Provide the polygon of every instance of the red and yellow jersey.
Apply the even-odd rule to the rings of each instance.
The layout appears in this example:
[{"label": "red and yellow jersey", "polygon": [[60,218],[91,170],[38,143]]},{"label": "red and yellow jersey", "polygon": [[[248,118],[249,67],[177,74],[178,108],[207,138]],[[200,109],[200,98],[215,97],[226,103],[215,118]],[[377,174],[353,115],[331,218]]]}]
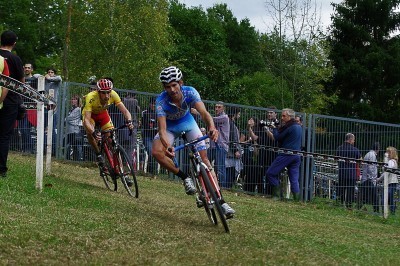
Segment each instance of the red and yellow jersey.
[{"label": "red and yellow jersey", "polygon": [[97,91],[93,91],[89,93],[85,96],[85,100],[84,105],[82,109],[82,114],[85,114],[86,110],[92,112],[92,114],[98,114],[102,112],[103,111],[108,109],[110,105],[115,104],[116,106],[122,102],[118,94],[113,90],[112,90],[110,95],[110,99],[108,101],[105,105],[101,104],[100,99],[99,93]]}]

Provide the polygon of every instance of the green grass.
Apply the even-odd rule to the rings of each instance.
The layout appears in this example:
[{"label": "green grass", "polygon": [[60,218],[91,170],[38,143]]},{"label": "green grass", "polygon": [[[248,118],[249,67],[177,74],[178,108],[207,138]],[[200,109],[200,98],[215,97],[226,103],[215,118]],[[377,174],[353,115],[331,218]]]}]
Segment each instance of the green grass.
[{"label": "green grass", "polygon": [[388,220],[360,212],[352,212],[324,203],[307,203],[277,202],[264,198],[225,192],[225,198],[237,212],[236,218],[228,221],[231,231],[230,235],[225,233],[222,226],[213,226],[208,220],[203,210],[196,208],[194,198],[185,195],[181,184],[172,181],[139,177],[139,199],[131,198],[122,187],[118,192],[107,191],[99,176],[96,168],[52,162],[52,175],[44,177],[44,187],[42,193],[35,189],[35,158],[14,153],[9,156],[9,171],[7,179],[0,179],[0,265],[54,264],[129,265],[356,265],[399,265],[400,222],[397,216]]}]

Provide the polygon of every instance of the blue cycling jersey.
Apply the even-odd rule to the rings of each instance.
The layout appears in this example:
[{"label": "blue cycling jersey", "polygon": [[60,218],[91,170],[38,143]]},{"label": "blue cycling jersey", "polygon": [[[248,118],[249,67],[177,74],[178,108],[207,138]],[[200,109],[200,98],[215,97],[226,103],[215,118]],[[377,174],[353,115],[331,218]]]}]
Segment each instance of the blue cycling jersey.
[{"label": "blue cycling jersey", "polygon": [[190,108],[194,107],[194,103],[202,101],[201,100],[200,96],[196,89],[190,86],[181,86],[181,90],[183,94],[183,100],[180,108],[172,103],[166,91],[162,92],[156,99],[156,109],[157,117],[165,116],[167,121],[172,121],[183,122],[187,117],[191,116],[190,112]]},{"label": "blue cycling jersey", "polygon": [[[201,101],[200,96],[196,89],[190,86],[181,86],[183,97],[181,107],[176,106],[175,104],[171,102],[167,92],[163,92],[157,97],[156,102],[156,111],[157,117],[166,117],[167,131],[168,138],[171,144],[174,140],[174,139],[180,136],[181,132],[186,132],[187,139],[190,141],[194,139],[203,136],[197,124],[190,111],[194,104]],[[196,145],[199,150],[206,149],[204,140]],[[155,135],[155,139],[159,139],[159,134]]]}]

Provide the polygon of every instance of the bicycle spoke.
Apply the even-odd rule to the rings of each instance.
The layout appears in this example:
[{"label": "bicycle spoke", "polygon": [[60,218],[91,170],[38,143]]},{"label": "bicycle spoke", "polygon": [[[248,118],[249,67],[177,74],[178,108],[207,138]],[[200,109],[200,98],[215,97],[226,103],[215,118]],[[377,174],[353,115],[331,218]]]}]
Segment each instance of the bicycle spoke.
[{"label": "bicycle spoke", "polygon": [[118,165],[119,175],[120,179],[128,193],[133,197],[139,198],[138,197],[139,193],[138,190],[138,186],[136,177],[133,168],[132,164],[126,152],[122,146],[118,145],[116,150]]}]

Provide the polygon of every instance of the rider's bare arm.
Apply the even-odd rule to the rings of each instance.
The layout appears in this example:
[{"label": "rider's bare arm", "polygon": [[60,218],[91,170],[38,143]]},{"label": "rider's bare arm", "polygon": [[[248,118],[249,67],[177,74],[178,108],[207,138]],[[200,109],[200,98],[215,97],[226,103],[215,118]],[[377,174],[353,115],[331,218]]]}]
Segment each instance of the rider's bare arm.
[{"label": "rider's bare arm", "polygon": [[84,118],[83,125],[86,130],[86,131],[88,135],[92,135],[95,130],[94,126],[91,122],[91,116],[92,112],[90,111],[85,111],[84,114]]},{"label": "rider's bare arm", "polygon": [[130,121],[132,121],[132,117],[131,114],[122,102],[121,102],[116,105],[119,110],[120,110],[123,115],[125,119],[125,120]]},{"label": "rider's bare arm", "polygon": [[208,128],[209,132],[211,132],[210,139],[215,142],[217,141],[218,137],[218,132],[215,127],[213,120],[211,116],[207,110],[203,102],[198,102],[194,104],[194,108],[198,111],[202,119],[206,124]]}]

